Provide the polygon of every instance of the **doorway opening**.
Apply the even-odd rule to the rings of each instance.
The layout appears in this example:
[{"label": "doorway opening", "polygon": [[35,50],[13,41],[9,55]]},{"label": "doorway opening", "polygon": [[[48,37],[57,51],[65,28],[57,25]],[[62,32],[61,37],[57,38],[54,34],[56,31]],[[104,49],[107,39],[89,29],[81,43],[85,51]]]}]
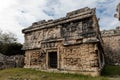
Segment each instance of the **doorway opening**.
[{"label": "doorway opening", "polygon": [[57,52],[49,52],[48,55],[48,64],[49,68],[57,68]]}]

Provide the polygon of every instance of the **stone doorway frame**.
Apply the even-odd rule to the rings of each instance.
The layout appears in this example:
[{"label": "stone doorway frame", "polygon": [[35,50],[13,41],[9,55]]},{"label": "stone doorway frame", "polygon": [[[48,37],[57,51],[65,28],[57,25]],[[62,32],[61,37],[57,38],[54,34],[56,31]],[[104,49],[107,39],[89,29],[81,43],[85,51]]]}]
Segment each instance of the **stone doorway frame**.
[{"label": "stone doorway frame", "polygon": [[[52,49],[46,49],[46,63],[47,69],[59,69],[59,63],[60,65],[59,58],[60,60],[59,55],[59,50],[56,48]],[[47,55],[51,52],[56,52],[57,54],[57,68],[50,68],[48,63],[50,62],[48,61],[49,55]]]},{"label": "stone doorway frame", "polygon": [[55,51],[53,52],[48,52],[48,67],[54,69],[56,69],[58,65],[58,59],[57,52]]}]

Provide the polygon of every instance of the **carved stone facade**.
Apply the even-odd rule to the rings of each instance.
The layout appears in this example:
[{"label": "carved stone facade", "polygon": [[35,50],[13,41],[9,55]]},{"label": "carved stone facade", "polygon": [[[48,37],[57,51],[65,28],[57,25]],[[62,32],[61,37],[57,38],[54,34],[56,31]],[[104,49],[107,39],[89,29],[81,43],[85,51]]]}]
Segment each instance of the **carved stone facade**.
[{"label": "carved stone facade", "polygon": [[104,52],[102,46],[102,39],[100,34],[98,22],[95,13],[95,9],[91,9],[87,7],[71,12],[67,13],[66,17],[60,18],[61,19],[51,20],[45,21],[45,20],[38,22],[33,23],[32,26],[31,26],[27,28],[22,31],[25,35],[25,41],[24,45],[25,53],[25,68],[36,68],[41,70],[50,71],[57,71],[64,72],[79,73],[86,74],[96,76],[100,75],[101,69],[103,68],[104,64]]},{"label": "carved stone facade", "polygon": [[103,42],[104,40],[104,44],[105,58],[106,64],[115,65],[120,65],[120,27],[115,28],[117,29],[107,30],[101,31]]}]

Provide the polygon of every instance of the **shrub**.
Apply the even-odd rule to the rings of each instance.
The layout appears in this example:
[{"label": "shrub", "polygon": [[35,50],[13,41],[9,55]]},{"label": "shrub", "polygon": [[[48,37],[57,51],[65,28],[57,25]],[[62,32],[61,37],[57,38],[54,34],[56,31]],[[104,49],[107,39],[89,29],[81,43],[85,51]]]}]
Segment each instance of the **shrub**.
[{"label": "shrub", "polygon": [[2,53],[2,54],[10,56],[11,55],[15,55],[19,54],[23,55],[25,53],[23,52],[25,51],[21,50],[22,46],[22,44],[18,43],[1,43],[0,46],[0,53]]}]

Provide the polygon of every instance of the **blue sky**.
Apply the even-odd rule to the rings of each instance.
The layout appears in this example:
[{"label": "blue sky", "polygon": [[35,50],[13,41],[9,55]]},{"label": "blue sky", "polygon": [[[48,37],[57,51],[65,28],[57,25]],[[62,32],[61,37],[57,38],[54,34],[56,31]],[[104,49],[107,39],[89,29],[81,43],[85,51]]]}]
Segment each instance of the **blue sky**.
[{"label": "blue sky", "polygon": [[120,26],[120,22],[115,18],[114,19],[114,15],[116,12],[116,7],[117,5],[120,1],[118,0],[2,0],[0,4],[0,29],[6,32],[9,31],[14,33],[18,37],[18,41],[22,43],[24,42],[24,36],[21,32],[22,29],[28,27],[34,22],[39,21],[44,19],[46,20],[51,19],[55,19],[66,16],[66,13],[70,11],[71,11],[85,7],[96,8],[97,19],[98,18],[100,18],[99,25],[101,30],[106,29],[106,30],[110,29],[114,29],[115,27]]}]

